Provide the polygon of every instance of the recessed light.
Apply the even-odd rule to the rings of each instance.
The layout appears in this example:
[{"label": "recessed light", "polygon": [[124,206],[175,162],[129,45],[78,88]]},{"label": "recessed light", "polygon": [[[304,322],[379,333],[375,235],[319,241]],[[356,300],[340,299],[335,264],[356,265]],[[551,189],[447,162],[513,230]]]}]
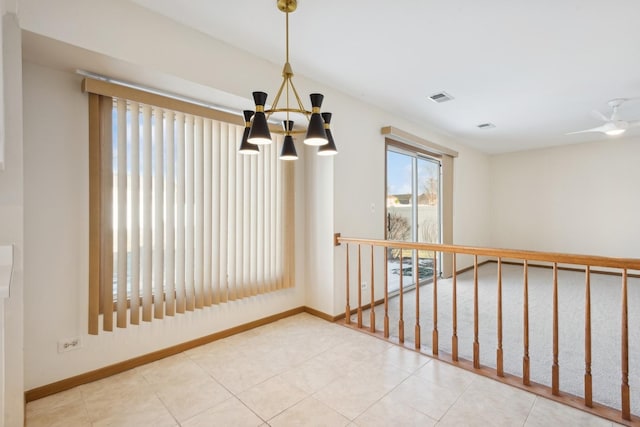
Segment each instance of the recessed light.
[{"label": "recessed light", "polygon": [[477,127],[481,129],[488,129],[497,127],[495,125],[495,124],[488,122],[486,123],[478,124]]},{"label": "recessed light", "polygon": [[430,94],[429,99],[433,101],[433,102],[440,103],[446,102],[451,100],[455,98],[454,97],[447,93],[443,91],[431,95]]}]

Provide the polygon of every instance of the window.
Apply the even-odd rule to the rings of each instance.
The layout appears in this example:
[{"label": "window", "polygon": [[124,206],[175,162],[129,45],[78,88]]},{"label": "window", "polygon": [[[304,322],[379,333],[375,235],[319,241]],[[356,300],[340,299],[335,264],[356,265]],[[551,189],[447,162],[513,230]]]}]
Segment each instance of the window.
[{"label": "window", "polygon": [[237,117],[187,103],[87,78],[82,86],[89,93],[90,135],[90,285],[89,333],[98,334],[101,316],[103,330],[112,330],[115,310],[117,328],[161,318],[292,286],[292,229],[286,226],[293,218],[292,164],[276,160],[280,138],[275,143],[264,147],[259,156],[240,156],[237,151],[243,132]]},{"label": "window", "polygon": [[[387,147],[387,186],[386,208],[387,218],[387,239],[412,242],[441,243],[441,221],[440,186],[441,164],[438,158],[431,157],[421,153],[406,150],[390,144]],[[421,281],[432,278],[434,270],[432,252],[420,251],[416,254],[410,250],[403,250],[403,262],[400,266],[400,249],[390,250],[388,259],[390,264],[389,287],[390,291],[398,290],[400,273],[404,278],[404,283],[408,285],[412,283],[415,277],[414,272],[417,268],[417,279]],[[439,264],[436,271],[442,271]]]},{"label": "window", "polygon": [[[386,239],[417,242],[453,244],[453,159],[459,155],[456,151],[430,142],[396,128],[389,126],[382,128],[381,133],[386,136],[385,142],[386,148]],[[403,284],[408,287],[414,285],[414,272],[418,272],[418,281],[430,279],[434,274],[433,254],[420,251],[417,255],[409,251],[403,251],[403,265],[399,263],[400,253],[398,249],[389,252],[389,287],[391,291],[398,289],[400,274],[404,277]],[[437,260],[435,269],[440,276],[449,277],[452,272],[452,260],[449,255]]]}]

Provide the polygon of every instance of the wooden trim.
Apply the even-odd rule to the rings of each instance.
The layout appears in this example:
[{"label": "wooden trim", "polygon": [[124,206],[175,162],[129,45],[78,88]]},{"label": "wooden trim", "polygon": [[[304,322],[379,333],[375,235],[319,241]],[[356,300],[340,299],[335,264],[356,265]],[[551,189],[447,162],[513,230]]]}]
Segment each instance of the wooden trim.
[{"label": "wooden trim", "polygon": [[[375,246],[371,245],[371,254],[370,262],[371,266],[370,293],[370,301],[375,301],[375,289],[374,278],[375,274],[374,265],[374,247]],[[375,310],[370,310],[370,330],[375,333]]]},{"label": "wooden trim", "polygon": [[553,294],[552,298],[553,300],[552,307],[553,313],[552,317],[553,321],[552,327],[553,343],[552,382],[552,392],[555,396],[560,394],[559,377],[559,317],[558,294],[558,273],[557,264],[554,262],[553,269]]},{"label": "wooden trim", "polygon": [[[459,275],[466,272],[474,270],[474,265],[471,265],[471,266],[463,268],[459,270],[456,270],[456,275]],[[480,267],[486,264],[492,262],[496,262],[492,260],[486,260],[478,263],[478,267]],[[503,260],[503,264],[505,264],[505,263]]]},{"label": "wooden trim", "polygon": [[308,306],[304,306],[304,312],[312,315],[317,317],[321,319],[332,323],[342,319],[345,317],[344,313],[340,315],[334,316],[328,314],[310,307]]},{"label": "wooden trim", "polygon": [[452,278],[452,358],[454,361],[458,361],[458,353],[457,318],[457,283],[456,260],[456,255],[452,253],[452,269],[453,273]]},{"label": "wooden trim", "polygon": [[415,148],[424,148],[435,151],[436,153],[443,154],[453,157],[458,157],[458,152],[438,144],[429,141],[394,127],[390,126],[381,128],[381,134],[398,141],[409,145]]},{"label": "wooden trim", "polygon": [[496,362],[497,372],[498,376],[504,376],[503,361],[503,323],[502,300],[502,262],[500,258],[498,258],[497,285],[497,339]]},{"label": "wooden trim", "polygon": [[627,271],[624,269],[622,279],[622,288],[621,292],[622,296],[622,304],[621,311],[622,315],[621,320],[621,388],[621,406],[622,418],[629,421],[631,418],[630,392],[629,379],[629,351],[628,328],[628,304],[627,275]]},{"label": "wooden trim", "polygon": [[245,120],[239,115],[234,114],[210,108],[152,93],[104,81],[88,78],[82,80],[82,91],[95,94],[118,98],[123,98],[138,102],[143,104],[156,106],[172,110],[225,122],[243,126]]},{"label": "wooden trim", "polygon": [[26,403],[84,384],[108,377],[179,353],[206,344],[271,323],[304,312],[322,314],[318,311],[302,306],[243,324],[193,340],[150,353],[72,377],[26,391],[25,396]]},{"label": "wooden trim", "polygon": [[383,326],[384,333],[384,337],[387,338],[389,337],[389,326],[388,303],[388,250],[385,249],[383,253],[384,259],[383,263],[384,267],[384,297],[383,301],[384,305],[384,328]]},{"label": "wooden trim", "polygon": [[479,310],[478,287],[478,267],[477,254],[474,257],[474,270],[473,303],[474,332],[473,351],[473,368],[476,369],[480,368],[480,364],[479,321]]},{"label": "wooden trim", "polygon": [[356,238],[338,237],[339,243],[369,244],[400,249],[413,249],[454,253],[515,259],[529,260],[567,264],[585,265],[602,267],[606,267],[635,270],[640,271],[640,258],[620,258],[575,254],[569,254],[509,249],[504,249],[441,244],[410,242],[393,241],[374,239],[360,239]]},{"label": "wooden trim", "polygon": [[[346,318],[346,314],[345,313],[341,313],[337,315],[332,317],[335,321],[341,320]],[[380,305],[384,304],[384,298],[380,299],[379,299],[374,302],[374,307]],[[362,306],[362,310],[365,311],[371,308],[371,304],[367,303]],[[357,314],[357,308],[354,308],[350,310],[350,314],[352,315]],[[314,313],[309,312],[312,314]]]},{"label": "wooden trim", "polygon": [[640,422],[640,418],[632,415],[630,420],[621,419],[621,413],[619,410],[599,404],[594,404],[593,407],[587,407],[582,398],[568,393],[562,392],[558,395],[553,395],[549,387],[538,383],[532,382],[528,385],[523,384],[519,377],[507,373],[502,377],[498,376],[495,369],[482,365],[477,368],[474,367],[473,361],[461,358],[457,361],[453,360],[450,354],[442,351],[436,356],[431,354],[430,350],[423,347],[416,349],[413,343],[409,341],[402,343],[396,338],[384,338],[381,331],[373,333],[366,329],[359,329],[354,325],[343,325],[343,326],[377,338],[408,350],[414,351],[420,354],[471,372],[496,381],[566,405],[574,408],[615,422],[627,426],[637,426]]},{"label": "wooden trim", "polygon": [[362,327],[362,283],[361,252],[361,245],[358,245],[358,262],[357,266],[358,280],[358,288],[357,299],[358,303],[357,314],[357,323],[358,327]]},{"label": "wooden trim", "polygon": [[528,263],[525,259],[523,266],[523,372],[522,377],[523,381],[523,385],[530,386],[530,367],[529,344],[529,307],[528,274]]},{"label": "wooden trim", "polygon": [[400,154],[405,154],[411,156],[416,156],[416,154],[433,158],[441,162],[443,155],[436,151],[431,151],[425,146],[420,146],[408,144],[401,142],[397,140],[392,137],[387,137],[389,138],[385,138],[386,150],[389,150],[389,147],[392,147],[404,152]]},{"label": "wooden trim", "polygon": [[593,406],[592,391],[591,354],[592,350],[591,339],[592,341],[591,328],[591,297],[590,274],[590,270],[587,265],[585,273],[585,363],[584,386],[585,405],[589,407]]},{"label": "wooden trim", "polygon": [[[432,348],[433,354],[438,355],[438,313],[437,280],[438,276],[437,265],[437,254],[435,251],[433,254],[433,277],[432,286],[433,290],[432,313],[433,322],[432,339]],[[416,301],[419,297],[416,292]],[[417,285],[416,289],[420,287]],[[415,281],[417,282],[417,276]]]},{"label": "wooden trim", "polygon": [[[351,320],[350,297],[350,278],[349,255],[349,244],[346,244],[346,285],[345,287],[346,291],[346,295],[345,316],[344,314],[345,319],[345,323],[350,324]],[[346,313],[350,313],[347,317]]]},{"label": "wooden trim", "polygon": [[[592,274],[597,274],[613,276],[622,277],[622,272],[617,272],[601,270],[594,270],[589,267],[589,272]],[[557,267],[558,270],[583,273],[586,269],[558,266]],[[552,265],[538,264],[534,264],[528,263],[529,267],[550,269],[554,269]],[[523,266],[524,264],[520,262],[508,261],[502,261],[503,265],[507,264],[508,265]],[[640,274],[627,274],[627,277],[640,278]],[[494,263],[498,261],[494,260],[486,260],[483,264],[490,263]]]}]

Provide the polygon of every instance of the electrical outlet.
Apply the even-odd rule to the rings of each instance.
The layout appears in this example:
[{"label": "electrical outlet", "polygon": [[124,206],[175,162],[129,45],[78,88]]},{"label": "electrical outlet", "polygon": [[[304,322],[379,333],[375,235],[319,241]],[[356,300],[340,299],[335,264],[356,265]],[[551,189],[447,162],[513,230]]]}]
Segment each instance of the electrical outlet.
[{"label": "electrical outlet", "polygon": [[361,288],[363,289],[367,289],[367,282],[364,282],[364,280],[361,284]]},{"label": "electrical outlet", "polygon": [[77,349],[82,347],[82,343],[80,337],[75,337],[73,338],[64,339],[59,341],[58,342],[58,353],[68,352],[69,351]]}]

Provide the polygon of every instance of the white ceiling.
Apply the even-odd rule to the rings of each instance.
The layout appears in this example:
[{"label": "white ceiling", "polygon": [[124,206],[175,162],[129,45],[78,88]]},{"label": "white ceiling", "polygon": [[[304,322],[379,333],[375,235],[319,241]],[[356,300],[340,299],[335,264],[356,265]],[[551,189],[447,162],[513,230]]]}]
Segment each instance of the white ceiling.
[{"label": "white ceiling", "polygon": [[[415,122],[429,125],[453,136],[465,144],[489,153],[497,153],[612,138],[599,133],[564,135],[568,132],[599,126],[603,123],[592,115],[594,108],[608,114],[607,100],[640,97],[640,2],[636,0],[355,0],[298,0],[298,10],[290,16],[291,60],[294,71]],[[284,61],[284,14],[276,8],[276,0],[130,0],[281,66]],[[640,119],[640,100],[627,102],[620,110],[620,119]],[[427,96],[444,90],[456,98],[452,101],[436,105]],[[496,128],[481,130],[475,126],[487,122],[495,123]],[[639,126],[617,140],[640,135]]]}]

